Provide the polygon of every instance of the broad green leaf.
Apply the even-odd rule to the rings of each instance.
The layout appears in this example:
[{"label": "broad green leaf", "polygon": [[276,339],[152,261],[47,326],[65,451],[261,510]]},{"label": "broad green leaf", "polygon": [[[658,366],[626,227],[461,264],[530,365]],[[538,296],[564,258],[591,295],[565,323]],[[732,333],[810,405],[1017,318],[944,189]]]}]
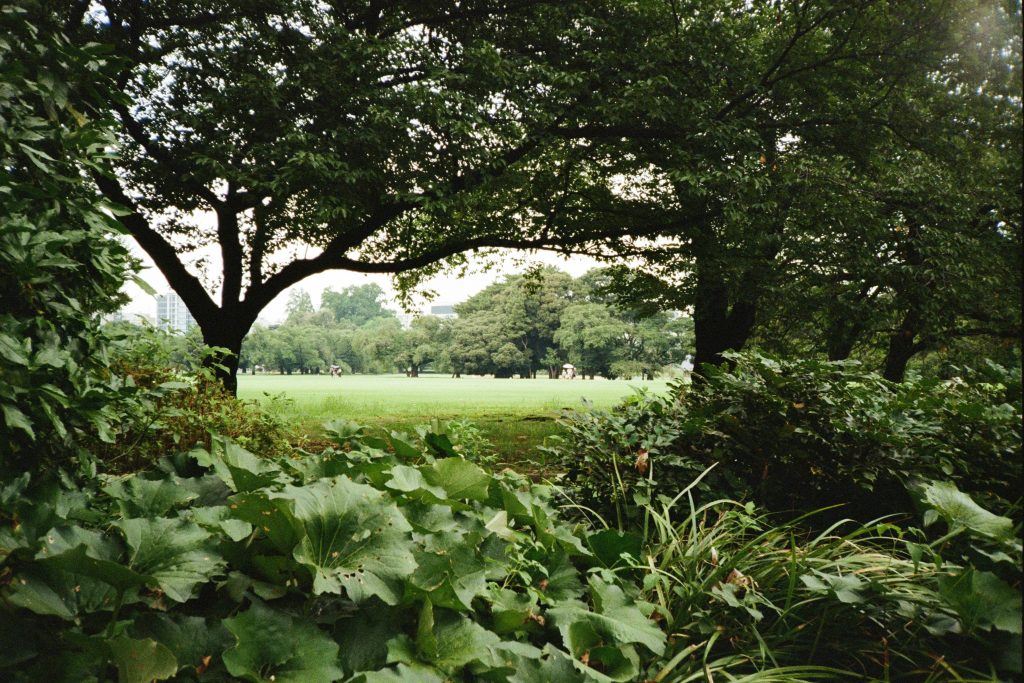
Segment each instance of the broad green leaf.
[{"label": "broad green leaf", "polygon": [[572,601],[547,610],[546,615],[557,627],[573,655],[578,658],[584,651],[571,647],[574,642],[578,643],[585,627],[601,638],[602,642],[612,645],[617,645],[634,643],[643,645],[655,654],[663,654],[665,647],[665,635],[618,586],[606,583],[593,575],[589,582],[595,608],[591,612],[582,602]]},{"label": "broad green leaf", "polygon": [[152,639],[138,640],[122,636],[107,641],[118,670],[118,683],[148,683],[169,678],[177,672],[178,664],[174,656],[168,648]]},{"label": "broad green leaf", "polygon": [[542,658],[538,659],[521,657],[517,659],[517,663],[514,674],[508,679],[509,683],[550,683],[556,681],[560,683],[583,683],[608,679],[591,671],[589,675],[578,669],[571,656],[549,644],[544,648]]},{"label": "broad green leaf", "polygon": [[932,482],[924,487],[925,501],[935,509],[945,518],[951,529],[966,529],[1000,541],[1014,541],[1013,522],[1009,518],[998,516],[981,507],[968,495],[962,492],[952,482]]},{"label": "broad green leaf", "polygon": [[187,667],[194,668],[203,664],[204,657],[215,657],[235,642],[222,623],[209,624],[202,617],[162,613],[150,611],[135,616],[130,627],[131,635],[136,638],[151,639],[166,647],[173,655],[177,662],[179,669]]},{"label": "broad green leaf", "polygon": [[10,583],[0,591],[0,597],[9,604],[21,607],[37,614],[54,616],[70,621],[81,616],[103,611],[112,611],[118,603],[118,591],[110,584],[88,576],[73,573],[44,563],[24,567],[10,578]]},{"label": "broad green leaf", "polygon": [[296,529],[297,525],[291,515],[290,510],[284,509],[275,501],[269,500],[267,492],[259,491],[247,493],[240,493],[231,497],[228,507],[233,517],[250,524],[269,540],[272,545],[281,553],[291,553],[298,542],[299,537]]},{"label": "broad green leaf", "polygon": [[420,610],[419,617],[417,624],[416,641],[416,647],[418,655],[428,661],[432,660],[437,657],[438,651],[438,645],[437,638],[434,632],[435,623],[434,618],[433,606],[429,598],[424,600]]},{"label": "broad green leaf", "polygon": [[430,668],[421,666],[410,666],[400,662],[394,669],[385,669],[378,671],[362,673],[359,678],[354,679],[356,683],[405,683],[445,683],[450,680]]},{"label": "broad green leaf", "polygon": [[300,541],[294,551],[295,560],[309,568],[314,576],[314,593],[346,593],[350,599],[360,602],[374,595],[389,604],[397,604],[401,597],[400,580],[409,576],[416,567],[410,548],[410,526],[398,508],[387,495],[369,486],[354,483],[346,477],[334,477],[301,487],[290,486],[270,496],[291,511]]},{"label": "broad green leaf", "polygon": [[387,642],[389,638],[403,630],[405,621],[408,616],[408,609],[388,606],[376,601],[368,601],[357,611],[337,621],[334,627],[334,640],[338,643],[340,650],[340,660],[343,668],[350,674],[361,671],[370,671],[385,666],[387,659]]},{"label": "broad green leaf", "polygon": [[580,580],[578,571],[566,553],[561,550],[552,554],[543,561],[548,575],[539,583],[538,588],[548,603],[557,603],[579,597],[584,593],[584,587]]},{"label": "broad green leaf", "polygon": [[596,558],[606,567],[612,567],[623,562],[620,555],[625,554],[635,559],[640,558],[641,554],[642,538],[636,534],[622,533],[614,529],[606,529],[586,537],[586,542]]},{"label": "broad green leaf", "polygon": [[122,530],[130,550],[129,568],[148,577],[151,584],[159,588],[169,597],[178,602],[185,602],[191,598],[197,586],[207,581],[222,570],[224,562],[213,549],[209,533],[193,523],[178,519],[148,518],[122,520],[114,525]]},{"label": "broad green leaf", "polygon": [[136,475],[118,480],[104,487],[103,491],[118,501],[123,517],[159,517],[176,507],[198,498],[198,494],[180,486],[171,479],[148,480]]},{"label": "broad green leaf", "polygon": [[535,595],[528,593],[518,593],[509,589],[492,586],[488,594],[491,610],[494,631],[499,634],[504,634],[526,630],[531,624],[536,628],[540,628],[536,620],[540,610]]},{"label": "broad green leaf", "polygon": [[213,507],[193,507],[188,510],[190,519],[208,530],[222,532],[233,541],[240,541],[249,537],[253,532],[253,525],[246,521],[234,518],[234,512],[226,506],[215,506]]},{"label": "broad green leaf", "polygon": [[428,501],[443,501],[448,497],[446,491],[443,487],[429,484],[423,474],[418,468],[402,465],[398,465],[390,469],[391,478],[385,484],[387,488],[405,493],[412,493],[421,491],[429,494]]},{"label": "broad green leaf", "polygon": [[484,593],[486,589],[486,566],[477,551],[476,536],[471,534],[464,540],[449,534],[439,534],[431,537],[424,549],[417,549],[414,554],[417,567],[409,579],[410,586],[417,592],[425,593],[435,605],[460,611],[470,611],[473,598]]},{"label": "broad green leaf", "polygon": [[868,588],[870,584],[866,581],[852,574],[841,575],[816,572],[812,574],[807,574],[800,576],[801,582],[811,591],[817,593],[831,593],[841,602],[849,604],[863,603],[866,599],[862,592]]},{"label": "broad green leaf", "polygon": [[212,467],[218,476],[235,492],[250,492],[285,480],[280,467],[271,461],[260,458],[228,439],[215,439],[210,451],[195,450],[193,454],[200,465]]},{"label": "broad green leaf", "polygon": [[237,640],[235,646],[224,652],[223,659],[229,674],[256,683],[325,683],[340,679],[344,674],[337,664],[339,647],[312,622],[298,619],[256,603],[247,611],[223,622]]},{"label": "broad green leaf", "polygon": [[[446,612],[436,613],[431,609],[429,618],[425,624],[422,614],[417,635],[417,652],[421,660],[427,662],[445,672],[455,673],[474,661],[490,666],[500,666],[502,661],[494,649],[501,643],[500,638],[494,633],[466,617]],[[428,643],[431,647],[422,647]]]},{"label": "broad green leaf", "polygon": [[475,464],[457,457],[450,457],[441,459],[432,464],[421,469],[429,484],[443,488],[448,498],[454,500],[462,500],[466,499],[482,501],[488,499],[488,488],[492,479],[491,475]]},{"label": "broad green leaf", "polygon": [[997,629],[1020,636],[1022,632],[1021,592],[1007,584],[994,574],[969,567],[953,577],[941,577],[939,585],[940,595],[953,607],[968,631]]}]

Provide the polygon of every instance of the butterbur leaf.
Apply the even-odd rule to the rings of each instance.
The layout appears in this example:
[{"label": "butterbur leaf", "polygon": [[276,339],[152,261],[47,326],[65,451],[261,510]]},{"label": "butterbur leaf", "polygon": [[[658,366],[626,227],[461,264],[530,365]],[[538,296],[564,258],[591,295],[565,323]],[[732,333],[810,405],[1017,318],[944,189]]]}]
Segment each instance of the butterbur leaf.
[{"label": "butterbur leaf", "polygon": [[402,594],[399,580],[408,577],[416,566],[410,547],[410,526],[396,505],[383,493],[369,486],[355,483],[346,477],[334,477],[301,487],[288,486],[282,492],[270,494],[272,498],[290,509],[300,540],[293,553],[295,560],[310,569],[313,574],[314,593],[345,593],[356,603],[375,595],[388,604],[397,604]]},{"label": "butterbur leaf", "polygon": [[196,587],[221,571],[224,561],[211,549],[210,534],[193,523],[178,519],[148,518],[122,520],[116,524],[123,532],[130,550],[129,567],[138,573],[148,577],[150,585],[154,585],[175,601],[184,602],[190,599]]},{"label": "butterbur leaf", "polygon": [[961,618],[966,630],[987,630],[996,629],[1020,636],[1022,631],[1021,593],[990,572],[978,571],[969,566],[956,576],[940,578],[939,593]]},{"label": "butterbur leaf", "polygon": [[123,517],[156,517],[163,516],[172,509],[198,498],[198,494],[185,488],[168,478],[152,481],[136,475],[114,481],[102,490],[118,501]]},{"label": "butterbur leaf", "polygon": [[117,602],[117,590],[109,584],[87,576],[76,574],[42,563],[24,567],[11,578],[9,585],[0,591],[0,596],[7,604],[18,606],[40,615],[51,615],[69,621],[90,613],[113,610]]},{"label": "butterbur leaf", "polygon": [[509,683],[549,683],[555,681],[562,683],[582,683],[593,681],[598,677],[590,676],[578,670],[571,656],[549,644],[545,647],[541,659],[523,658],[518,658],[514,674],[508,679]]},{"label": "butterbur leaf", "polygon": [[981,507],[968,495],[958,490],[955,484],[948,482],[933,482],[923,487],[925,502],[934,508],[947,522],[951,529],[966,529],[999,541],[1014,541],[1013,522],[1009,518],[996,515]]},{"label": "butterbur leaf", "polygon": [[419,469],[411,466],[399,465],[390,469],[391,478],[385,484],[387,488],[405,493],[419,493],[421,498],[423,493],[428,494],[424,499],[428,502],[444,501],[448,496],[446,490],[441,486],[429,484]]},{"label": "butterbur leaf", "polygon": [[441,535],[439,541],[422,550],[417,549],[415,556],[417,566],[409,581],[413,588],[427,594],[435,605],[461,611],[470,611],[472,600],[486,590],[486,569],[472,542],[451,542],[448,535]]},{"label": "butterbur leaf", "polygon": [[223,661],[230,675],[257,683],[324,683],[339,680],[344,674],[337,664],[339,647],[312,622],[298,619],[256,603],[245,612],[224,621],[226,628],[235,636],[237,644],[223,653]]},{"label": "butterbur leaf", "polygon": [[121,636],[108,641],[114,662],[118,670],[118,683],[148,683],[169,678],[177,672],[178,666],[176,659],[167,647],[151,639],[139,640]]},{"label": "butterbur leaf", "polygon": [[488,497],[488,490],[492,477],[483,469],[471,462],[457,457],[440,459],[428,467],[422,468],[422,472],[429,484],[441,487],[445,492],[447,498],[454,500],[472,500],[485,501]]},{"label": "butterbur leaf", "polygon": [[386,669],[379,671],[363,673],[360,678],[355,679],[356,682],[369,683],[445,683],[448,679],[429,667],[412,666],[401,663],[394,669]]},{"label": "butterbur leaf", "polygon": [[591,535],[587,537],[586,541],[597,560],[607,567],[612,567],[622,562],[621,555],[626,554],[637,559],[641,556],[642,538],[636,534],[622,533],[614,529],[607,529]]},{"label": "butterbur leaf", "polygon": [[[665,635],[618,586],[606,583],[593,575],[589,581],[595,609],[591,612],[582,602],[574,601],[547,610],[546,616],[551,619],[559,630],[565,643],[570,644],[584,633],[584,627],[589,629],[607,644],[640,644],[656,654],[663,654],[665,647]],[[572,654],[578,658],[583,652],[570,647]]]},{"label": "butterbur leaf", "polygon": [[547,574],[538,587],[548,603],[555,603],[579,597],[583,594],[584,589],[579,577],[579,573],[565,552],[552,553],[545,566]]},{"label": "butterbur leaf", "polygon": [[194,507],[189,510],[190,519],[209,531],[222,532],[233,541],[240,541],[245,539],[253,533],[253,524],[233,517],[233,511],[226,506],[215,506],[213,507]]},{"label": "butterbur leaf", "polygon": [[298,525],[292,517],[289,509],[285,509],[276,501],[270,500],[265,492],[238,493],[230,498],[229,509],[233,517],[250,524],[266,537],[279,552],[286,553],[293,551],[299,539],[296,529]]},{"label": "butterbur leaf", "polygon": [[187,667],[195,668],[203,665],[204,658],[215,656],[223,651],[235,641],[221,623],[208,624],[206,620],[200,617],[151,612],[136,615],[129,630],[134,638],[151,639],[166,647],[174,656],[179,669]]},{"label": "butterbur leaf", "polygon": [[[425,621],[422,614],[417,635],[417,651],[420,658],[442,671],[454,673],[473,662],[479,662],[489,666],[498,666],[503,662],[494,649],[501,644],[500,638],[494,633],[466,617],[444,612],[435,614],[430,608],[430,618]],[[423,647],[429,643],[430,647]]]},{"label": "butterbur leaf", "polygon": [[272,462],[258,457],[228,439],[215,439],[209,452],[198,449],[192,453],[200,465],[212,467],[218,476],[235,492],[248,492],[282,481],[282,472],[279,466]]},{"label": "butterbur leaf", "polygon": [[341,663],[347,673],[377,669],[385,665],[387,656],[387,641],[393,635],[402,631],[408,610],[398,607],[391,607],[376,601],[369,601],[363,608],[347,617],[337,621],[334,628],[334,640],[339,644]]}]

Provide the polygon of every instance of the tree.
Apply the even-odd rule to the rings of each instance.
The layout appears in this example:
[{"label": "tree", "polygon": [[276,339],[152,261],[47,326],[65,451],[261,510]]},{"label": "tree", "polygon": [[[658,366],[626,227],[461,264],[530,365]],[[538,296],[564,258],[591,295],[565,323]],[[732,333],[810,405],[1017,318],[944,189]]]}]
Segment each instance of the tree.
[{"label": "tree", "polygon": [[[522,362],[512,372],[521,372],[523,377],[534,377],[550,347],[554,346],[554,335],[559,326],[562,312],[570,302],[573,290],[573,280],[569,275],[553,267],[544,267],[521,274],[509,276],[489,286],[466,301],[456,306],[456,310],[462,318],[485,313],[488,317],[495,315],[498,322],[492,326],[492,334],[519,349]],[[513,355],[505,352],[502,358],[511,359]]]},{"label": "tree", "polygon": [[411,377],[418,377],[423,366],[441,357],[441,349],[440,342],[442,337],[447,336],[447,329],[442,324],[442,320],[435,316],[420,316],[413,319],[409,329],[403,331],[401,349],[396,357],[397,362],[407,373]]},{"label": "tree", "polygon": [[312,316],[315,311],[313,305],[312,300],[308,292],[300,287],[289,291],[288,300],[286,306],[286,312],[289,319],[295,319]]},{"label": "tree", "polygon": [[321,296],[321,310],[328,310],[332,312],[335,321],[348,323],[355,327],[359,327],[371,320],[383,317],[395,317],[394,313],[383,306],[385,299],[385,293],[378,285],[371,283],[366,285],[345,287],[341,292],[336,292],[329,288],[325,289]]},{"label": "tree", "polygon": [[399,322],[396,318],[378,318],[367,323],[354,333],[352,340],[352,348],[359,355],[363,372],[390,372],[394,370],[399,362],[399,356],[404,350],[403,331]]},{"label": "tree", "polygon": [[561,325],[555,335],[555,340],[565,352],[570,362],[579,368],[582,375],[588,375],[592,378],[598,374],[611,377],[611,364],[617,360],[627,333],[627,324],[614,317],[608,307],[601,304],[589,303],[572,305],[564,311]]},{"label": "tree", "polygon": [[[831,169],[847,162],[860,170],[870,164],[871,155],[901,139],[917,145],[928,139],[930,115],[918,109],[918,99],[949,88],[938,73],[971,41],[958,33],[973,22],[972,4],[794,3],[785,6],[736,2],[631,4],[637,15],[620,34],[621,48],[604,56],[601,69],[616,72],[630,98],[607,101],[599,116],[580,124],[593,144],[577,165],[577,175],[594,179],[611,167],[634,182],[618,195],[591,191],[589,205],[576,204],[560,218],[562,223],[612,221],[663,226],[665,239],[651,244],[627,239],[616,245],[616,254],[641,258],[639,266],[619,270],[619,297],[631,297],[630,307],[648,301],[662,308],[693,311],[697,364],[722,362],[722,352],[746,345],[773,294],[784,285],[795,253],[808,253],[801,240],[826,234],[837,223],[856,233],[856,227],[844,223],[843,203],[809,186],[805,175],[820,163]],[[947,101],[946,111],[963,109],[959,87]],[[814,214],[827,221],[809,225],[800,218]]]},{"label": "tree", "polygon": [[[469,250],[488,247],[561,248],[595,239],[593,231],[551,233],[546,214],[523,209],[523,192],[541,192],[558,178],[557,163],[568,143],[556,130],[585,102],[600,79],[578,55],[599,43],[585,14],[589,2],[423,3],[419,1],[311,3],[283,0],[241,4],[227,0],[154,3],[137,0],[104,0],[63,5],[61,19],[77,44],[109,43],[122,68],[116,77],[125,97],[110,104],[121,123],[122,156],[117,177],[95,178],[106,196],[126,209],[118,219],[146,251],[194,315],[208,344],[238,353],[243,338],[262,309],[279,294],[310,275],[332,269],[387,273],[416,272],[401,281],[406,285]],[[217,251],[221,265],[206,284],[192,267],[204,249]],[[237,358],[228,357],[224,382],[233,389]],[[211,223],[192,218],[198,211],[214,217]],[[312,247],[309,256],[294,256],[300,246]],[[220,288],[219,303],[204,284]]]},{"label": "tree", "polygon": [[801,233],[789,249],[785,285],[775,289],[759,342],[788,353],[823,353],[834,360],[855,356],[879,368],[887,379],[901,381],[912,357],[924,352],[940,353],[964,338],[988,337],[997,347],[1006,339],[1019,339],[1021,327],[1018,294],[1021,288],[1021,137],[1019,13],[991,6],[969,16],[962,50],[946,59],[933,77],[916,89],[916,97],[900,121],[926,127],[919,134],[895,136],[856,164],[852,159],[823,159],[805,174],[814,189],[829,197],[830,207],[802,205]]}]

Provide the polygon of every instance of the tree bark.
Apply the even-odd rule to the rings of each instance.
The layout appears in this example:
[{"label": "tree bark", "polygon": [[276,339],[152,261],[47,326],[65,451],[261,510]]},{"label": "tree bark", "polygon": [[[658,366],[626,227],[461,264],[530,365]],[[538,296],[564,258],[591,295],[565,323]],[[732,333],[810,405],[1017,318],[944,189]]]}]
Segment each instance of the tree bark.
[{"label": "tree bark", "polygon": [[239,356],[242,342],[253,321],[223,319],[227,316],[221,311],[221,321],[197,321],[203,334],[203,341],[206,346],[222,349],[219,353],[214,353],[204,358],[204,366],[213,370],[214,376],[222,382],[226,390],[233,394],[237,394],[237,377]]},{"label": "tree bark", "polygon": [[757,307],[752,299],[736,301],[730,306],[728,291],[724,283],[715,281],[707,275],[698,272],[694,311],[694,322],[696,354],[694,360],[694,367],[699,369],[704,364],[718,365],[724,362],[723,351],[742,349],[749,338],[755,324]]},{"label": "tree bark", "polygon": [[909,360],[923,348],[921,344],[915,342],[919,326],[919,316],[913,307],[904,317],[899,328],[891,337],[883,371],[883,377],[890,381],[899,383],[904,380]]}]

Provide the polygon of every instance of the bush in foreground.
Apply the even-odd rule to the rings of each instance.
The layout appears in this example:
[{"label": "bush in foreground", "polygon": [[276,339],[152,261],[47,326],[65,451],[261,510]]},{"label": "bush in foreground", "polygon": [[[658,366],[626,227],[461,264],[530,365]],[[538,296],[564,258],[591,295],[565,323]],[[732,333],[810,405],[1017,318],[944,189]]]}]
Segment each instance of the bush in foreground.
[{"label": "bush in foreground", "polygon": [[888,514],[912,514],[915,509],[910,487],[915,480],[948,479],[995,509],[1009,510],[1019,497],[1022,418],[1019,405],[1009,403],[1008,386],[989,377],[945,380],[913,378],[902,384],[892,384],[850,362],[774,359],[755,353],[733,354],[734,369],[713,369],[692,385],[678,384],[667,398],[639,394],[614,411],[571,412],[564,415],[565,437],[553,450],[553,458],[565,466],[565,485],[573,501],[625,526],[636,525],[645,504],[661,495],[673,496],[712,464],[717,467],[701,482],[700,497],[751,500],[772,511],[803,511],[843,504],[842,509],[820,517],[822,522],[848,516],[866,521]]},{"label": "bush in foreground", "polygon": [[[161,461],[159,468],[71,488],[25,475],[0,487],[0,639],[0,679],[15,681],[336,681],[674,681],[705,680],[708,671],[766,681],[868,676],[913,677],[1011,667],[992,652],[1013,621],[1006,595],[1019,595],[1019,576],[1004,567],[1021,557],[1009,523],[948,492],[931,505],[952,529],[937,546],[904,539],[886,524],[808,536],[791,525],[774,526],[747,505],[723,502],[692,508],[684,519],[673,519],[674,503],[647,507],[647,536],[566,523],[552,506],[553,490],[508,472],[494,475],[459,457],[436,457],[398,435],[373,437],[349,423],[331,427],[338,446],[317,454],[263,460],[227,440]],[[981,569],[946,552],[963,538],[973,539],[962,549],[1001,567]],[[445,440],[434,434],[431,452],[447,452]]]}]

